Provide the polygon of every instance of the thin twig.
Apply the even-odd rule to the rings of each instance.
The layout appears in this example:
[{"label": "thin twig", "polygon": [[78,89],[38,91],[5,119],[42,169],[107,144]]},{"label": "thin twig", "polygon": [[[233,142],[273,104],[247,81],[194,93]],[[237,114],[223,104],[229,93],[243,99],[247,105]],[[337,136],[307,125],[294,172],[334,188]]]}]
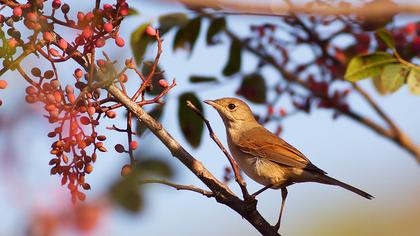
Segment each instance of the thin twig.
[{"label": "thin twig", "polygon": [[213,192],[202,189],[193,185],[182,185],[173,183],[165,180],[151,179],[147,179],[145,180],[139,180],[140,184],[145,184],[154,183],[166,185],[174,188],[177,190],[183,190],[190,191],[202,194],[203,195],[210,198],[210,197],[214,197],[215,195]]},{"label": "thin twig", "polygon": [[187,101],[187,106],[191,109],[203,120],[207,127],[210,136],[226,156],[234,172],[236,182],[238,183],[241,189],[244,199],[248,199],[250,196],[247,190],[246,185],[241,175],[237,164],[233,158],[227,150],[223,145],[214,132],[211,126],[209,121],[205,118],[201,111],[196,108],[190,101]]}]

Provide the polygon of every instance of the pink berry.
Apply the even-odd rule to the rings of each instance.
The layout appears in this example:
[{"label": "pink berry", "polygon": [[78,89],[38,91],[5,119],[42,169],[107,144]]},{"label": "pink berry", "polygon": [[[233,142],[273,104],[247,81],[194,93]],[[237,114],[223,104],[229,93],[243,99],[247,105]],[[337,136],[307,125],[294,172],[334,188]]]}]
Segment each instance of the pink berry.
[{"label": "pink berry", "polygon": [[83,33],[83,37],[86,39],[90,38],[93,34],[93,32],[91,28],[88,27],[84,29],[82,35]]},{"label": "pink berry", "polygon": [[123,38],[117,38],[116,37],[115,42],[117,45],[117,46],[122,47],[125,45],[125,42]]},{"label": "pink berry", "polygon": [[138,146],[138,143],[135,141],[131,141],[129,144],[130,149],[132,150],[136,150]]},{"label": "pink berry", "polygon": [[8,85],[7,81],[3,80],[0,80],[0,89],[5,89]]},{"label": "pink berry", "polygon": [[17,7],[13,9],[13,15],[17,17],[23,16],[22,15],[22,8],[21,7]]},{"label": "pink berry", "polygon": [[47,41],[49,43],[53,41],[53,39],[54,41],[53,36],[50,32],[47,31],[43,33],[43,37],[45,41]]},{"label": "pink berry", "polygon": [[52,2],[52,6],[54,9],[58,9],[61,5],[61,0],[55,0]]},{"label": "pink berry", "polygon": [[16,47],[18,43],[16,39],[12,38],[11,38],[9,39],[8,40],[8,46],[11,48],[15,48]]},{"label": "pink berry", "polygon": [[98,47],[99,48],[104,46],[105,44],[105,39],[101,38],[97,39],[97,40],[95,44],[97,48]]},{"label": "pink berry", "polygon": [[58,45],[61,49],[66,50],[68,46],[68,44],[66,40],[62,39],[61,38],[58,42]]},{"label": "pink berry", "polygon": [[156,31],[153,27],[149,26],[147,26],[146,31],[145,29],[146,34],[152,37],[155,37],[156,35]]},{"label": "pink berry", "polygon": [[158,81],[159,85],[163,88],[167,88],[168,86],[168,82],[166,80],[162,79]]},{"label": "pink berry", "polygon": [[110,32],[113,30],[113,26],[112,23],[108,22],[106,24],[105,22],[103,29],[104,27],[105,32],[109,33]]}]

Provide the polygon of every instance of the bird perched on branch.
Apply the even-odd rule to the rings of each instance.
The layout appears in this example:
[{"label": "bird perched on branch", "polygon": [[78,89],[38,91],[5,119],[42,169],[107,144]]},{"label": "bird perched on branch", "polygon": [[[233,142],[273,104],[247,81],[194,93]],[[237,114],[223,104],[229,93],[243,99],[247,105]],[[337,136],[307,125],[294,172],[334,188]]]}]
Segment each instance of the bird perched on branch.
[{"label": "bird perched on branch", "polygon": [[328,176],[326,172],[312,164],[308,158],[298,150],[279,137],[273,134],[257,122],[249,106],[244,102],[235,98],[223,98],[215,100],[209,100],[203,101],[216,109],[221,117],[225,125],[229,149],[232,155],[239,166],[251,179],[265,186],[265,187],[253,194],[254,197],[269,188],[282,190],[282,201],[279,218],[275,226],[277,230],[279,229],[286,198],[288,193],[286,187],[295,183],[308,182],[315,182],[332,185],[337,185],[368,199],[372,199],[374,197],[359,189]]}]

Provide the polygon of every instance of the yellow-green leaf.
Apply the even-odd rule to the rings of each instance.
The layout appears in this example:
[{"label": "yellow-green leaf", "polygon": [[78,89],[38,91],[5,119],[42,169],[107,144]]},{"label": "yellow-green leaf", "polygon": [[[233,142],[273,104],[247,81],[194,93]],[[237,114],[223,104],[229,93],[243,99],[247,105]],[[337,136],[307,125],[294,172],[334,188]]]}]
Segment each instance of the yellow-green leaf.
[{"label": "yellow-green leaf", "polygon": [[384,69],[381,75],[381,79],[386,90],[392,93],[393,92],[397,91],[404,83],[409,71],[409,69],[407,66],[400,64],[392,64],[384,67]]},{"label": "yellow-green leaf", "polygon": [[358,56],[353,57],[350,62],[345,73],[344,78],[349,81],[354,82],[371,77],[379,76],[384,66],[397,62],[396,58],[389,54],[384,52],[376,52],[376,53]]},{"label": "yellow-green leaf", "polygon": [[212,20],[209,26],[206,37],[206,41],[208,45],[214,45],[220,42],[220,39],[219,41],[215,38],[219,33],[225,29],[226,25],[226,21],[224,17],[220,17],[222,18],[219,18]]},{"label": "yellow-green leaf", "polygon": [[170,30],[174,27],[179,26],[184,26],[187,22],[188,24],[188,17],[186,14],[182,13],[173,13],[171,14],[161,15],[159,18],[159,30],[162,35],[169,31]]},{"label": "yellow-green leaf", "polygon": [[377,38],[378,38],[384,42],[387,46],[389,48],[393,50],[395,50],[395,43],[393,39],[391,34],[384,28],[383,28],[376,30],[375,34]]},{"label": "yellow-green leaf", "polygon": [[130,41],[131,49],[132,49],[135,60],[138,65],[142,62],[143,58],[143,57],[150,42],[154,41],[155,40],[151,37],[145,34],[145,31],[146,27],[150,25],[150,23],[145,23],[141,25],[131,34]]},{"label": "yellow-green leaf", "polygon": [[415,68],[411,68],[411,69],[407,78],[407,83],[409,87],[409,91],[413,94],[416,95],[420,95],[420,69]]}]

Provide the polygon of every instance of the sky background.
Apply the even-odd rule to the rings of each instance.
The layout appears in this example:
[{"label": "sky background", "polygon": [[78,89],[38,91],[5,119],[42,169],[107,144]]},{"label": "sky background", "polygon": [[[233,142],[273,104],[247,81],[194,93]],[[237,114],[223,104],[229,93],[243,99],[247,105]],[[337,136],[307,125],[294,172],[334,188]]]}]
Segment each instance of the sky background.
[{"label": "sky background", "polygon": [[[420,168],[409,154],[389,141],[345,117],[332,121],[332,112],[315,108],[311,114],[300,114],[284,121],[284,130],[282,137],[305,154],[316,165],[326,171],[333,177],[360,188],[375,196],[375,200],[369,201],[337,187],[311,183],[294,185],[290,187],[281,230],[282,235],[402,235],[409,236],[420,235],[420,201]],[[59,177],[49,175],[50,141],[46,135],[51,126],[38,114],[36,106],[26,106],[23,100],[23,89],[25,85],[14,72],[8,72],[5,76],[10,85],[7,90],[1,90],[0,97],[5,103],[0,109],[2,121],[8,123],[0,128],[0,209],[0,236],[23,235],[28,221],[35,212],[54,212],[70,207],[69,193],[59,185]],[[156,235],[160,236],[183,235],[259,235],[254,228],[233,211],[215,201],[194,193],[179,191],[163,186],[155,185],[146,187],[144,210],[139,214],[130,214],[118,208],[112,207],[101,209],[103,216],[94,232],[84,233],[63,228],[60,235]],[[222,87],[214,86],[188,86],[188,76],[194,74],[219,76],[227,58],[227,49],[226,45],[208,48],[203,37],[199,38],[192,55],[179,51],[172,53],[171,40],[174,35],[172,31],[165,36],[164,51],[161,62],[168,78],[176,78],[178,86],[169,93],[162,123],[167,130],[217,177],[222,177],[224,168],[229,162],[204,131],[202,145],[196,149],[191,148],[182,136],[177,119],[177,95],[190,90],[198,91],[201,100],[232,96],[240,80],[230,82]],[[416,143],[420,144],[420,97],[411,96],[405,87],[390,96],[381,97],[376,95],[369,80],[360,84],[368,90],[399,126]],[[112,147],[117,143],[125,143],[127,137],[101,129],[109,136],[107,143],[109,152],[100,156],[95,164],[95,170],[87,179],[93,188],[88,193],[88,199],[100,199],[114,181],[118,180],[121,167],[128,162],[128,158],[115,152]],[[106,50],[113,59],[122,60],[132,55],[128,45],[129,35],[141,23],[149,21],[156,22],[159,14],[183,10],[173,5],[161,5],[151,1],[131,1],[133,7],[140,11],[142,15],[133,17],[123,22],[121,34],[127,41],[124,51],[113,46]],[[168,152],[153,135],[149,134],[139,141],[139,149],[151,156],[166,159],[177,172],[173,182],[204,186]],[[281,199],[280,191],[269,190],[259,196],[259,211],[271,222],[275,222],[278,216]],[[238,34],[246,34],[250,22],[270,21],[274,18],[231,17],[229,24]],[[222,142],[226,143],[224,126],[216,111],[205,105],[205,114]],[[373,114],[358,96],[351,96],[350,101],[360,112],[369,116]],[[253,71],[253,59],[246,55],[242,66],[244,72]],[[251,193],[262,187],[246,178]],[[295,52],[295,57],[303,60],[309,56],[303,49]],[[34,58],[29,58],[24,65],[28,68],[41,63]],[[62,73],[71,75],[75,65],[60,69]],[[82,3],[77,8],[92,9],[93,1],[91,5]],[[414,20],[415,18],[399,17],[401,23]],[[157,51],[152,48],[146,55],[151,59]],[[241,193],[233,181],[230,185],[235,192]],[[269,80],[276,75],[267,71],[265,75]],[[252,105],[253,110],[261,111],[261,107]],[[106,124],[119,124],[119,119]],[[208,22],[204,23],[202,30],[207,28]]]}]

